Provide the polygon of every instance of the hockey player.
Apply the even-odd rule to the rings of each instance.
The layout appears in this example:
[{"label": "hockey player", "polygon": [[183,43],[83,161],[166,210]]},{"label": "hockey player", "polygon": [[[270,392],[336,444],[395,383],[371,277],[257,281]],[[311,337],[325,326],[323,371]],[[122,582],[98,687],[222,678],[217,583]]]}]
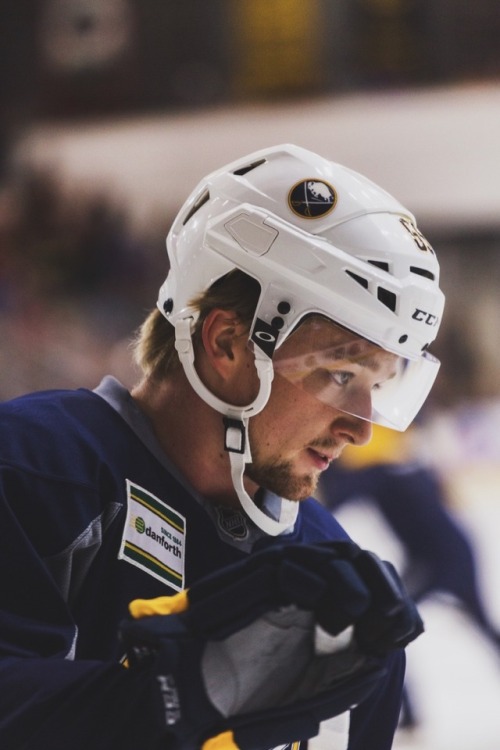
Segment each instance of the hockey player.
[{"label": "hockey player", "polygon": [[131,393],[109,376],[95,389],[30,394],[1,405],[0,493],[1,511],[0,746],[6,750],[205,748],[257,750],[313,738],[324,720],[332,719],[329,736],[332,750],[389,750],[400,710],[405,645],[422,631],[421,619],[391,566],[356,546],[327,510],[311,498],[320,475],[348,444],[361,445],[370,439],[372,421],[404,431],[425,400],[440,365],[427,351],[437,332],[443,308],[436,257],[406,208],[364,177],[302,148],[285,145],[256,152],[213,173],[201,182],[178,213],[167,240],[170,269],[155,310],[146,319],[136,341],[136,355],[145,375]]}]

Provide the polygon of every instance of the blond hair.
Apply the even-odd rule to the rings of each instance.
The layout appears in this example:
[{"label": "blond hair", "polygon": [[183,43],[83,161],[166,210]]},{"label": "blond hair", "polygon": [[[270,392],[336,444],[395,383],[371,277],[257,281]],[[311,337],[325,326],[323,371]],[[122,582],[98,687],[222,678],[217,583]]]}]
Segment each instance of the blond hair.
[{"label": "blond hair", "polygon": [[[240,322],[250,328],[260,293],[260,285],[256,280],[239,270],[234,270],[212,284],[210,288],[190,303],[199,313],[193,334],[195,348],[199,344],[202,325],[209,312],[216,308],[234,312]],[[133,343],[134,358],[145,376],[157,379],[163,379],[174,373],[181,365],[175,348],[175,331],[173,326],[156,307],[148,316],[140,327]]]}]

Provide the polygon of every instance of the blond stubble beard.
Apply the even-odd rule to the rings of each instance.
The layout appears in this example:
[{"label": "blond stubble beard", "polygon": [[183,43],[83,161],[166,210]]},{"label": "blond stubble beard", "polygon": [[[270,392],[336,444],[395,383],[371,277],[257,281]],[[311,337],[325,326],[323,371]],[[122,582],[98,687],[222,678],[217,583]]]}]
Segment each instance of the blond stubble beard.
[{"label": "blond stubble beard", "polygon": [[293,501],[301,501],[312,495],[317,487],[318,479],[311,474],[300,476],[295,476],[293,472],[293,466],[291,462],[284,462],[273,464],[260,464],[256,462],[246,465],[245,475],[262,488],[266,489],[274,493],[280,497]]}]

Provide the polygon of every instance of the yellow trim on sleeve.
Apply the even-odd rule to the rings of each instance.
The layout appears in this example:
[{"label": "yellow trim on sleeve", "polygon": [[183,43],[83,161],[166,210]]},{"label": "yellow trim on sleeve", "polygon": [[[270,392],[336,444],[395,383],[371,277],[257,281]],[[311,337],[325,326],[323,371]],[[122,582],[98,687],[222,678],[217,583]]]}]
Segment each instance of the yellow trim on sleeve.
[{"label": "yellow trim on sleeve", "polygon": [[209,739],[203,743],[201,750],[240,750],[234,740],[234,736],[232,731],[227,731]]},{"label": "yellow trim on sleeve", "polygon": [[159,597],[152,599],[136,599],[129,603],[129,612],[136,620],[146,616],[177,614],[187,610],[189,606],[188,594],[188,590],[183,590],[176,595]]}]

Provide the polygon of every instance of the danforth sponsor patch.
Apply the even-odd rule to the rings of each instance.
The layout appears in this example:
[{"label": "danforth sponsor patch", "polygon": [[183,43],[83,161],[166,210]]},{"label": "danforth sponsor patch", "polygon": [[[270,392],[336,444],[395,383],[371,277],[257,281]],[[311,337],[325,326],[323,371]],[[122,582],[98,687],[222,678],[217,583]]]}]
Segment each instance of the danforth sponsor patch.
[{"label": "danforth sponsor patch", "polygon": [[184,589],[184,571],[186,526],[185,518],[147,490],[127,480],[127,496],[128,510],[121,547],[118,557],[124,559],[177,590]]}]

